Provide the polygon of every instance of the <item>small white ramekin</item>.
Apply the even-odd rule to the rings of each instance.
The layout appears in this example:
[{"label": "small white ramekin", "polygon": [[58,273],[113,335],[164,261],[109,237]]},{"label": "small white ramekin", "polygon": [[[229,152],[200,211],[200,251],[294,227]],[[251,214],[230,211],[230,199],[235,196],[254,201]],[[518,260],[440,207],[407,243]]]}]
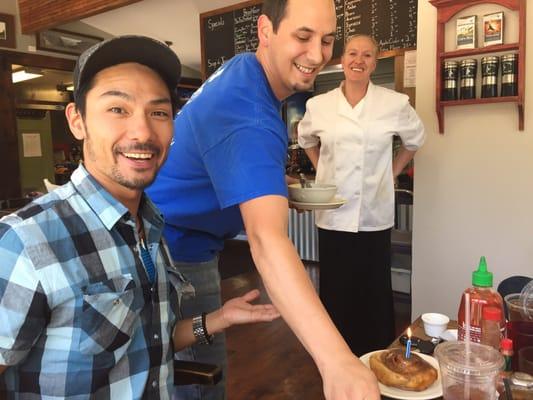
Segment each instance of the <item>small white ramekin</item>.
[{"label": "small white ramekin", "polygon": [[426,313],[421,316],[424,326],[425,334],[431,337],[439,337],[447,329],[447,325],[449,321],[449,317],[443,314],[437,313]]}]

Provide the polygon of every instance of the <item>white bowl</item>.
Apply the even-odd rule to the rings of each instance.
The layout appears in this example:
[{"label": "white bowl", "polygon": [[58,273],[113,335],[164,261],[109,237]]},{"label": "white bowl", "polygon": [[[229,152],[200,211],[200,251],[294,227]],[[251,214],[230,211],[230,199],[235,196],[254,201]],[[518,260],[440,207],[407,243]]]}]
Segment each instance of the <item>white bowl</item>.
[{"label": "white bowl", "polygon": [[447,325],[449,321],[449,317],[443,314],[435,313],[426,313],[422,315],[422,320],[424,324],[424,329],[427,336],[434,337],[439,337],[447,329]]},{"label": "white bowl", "polygon": [[298,202],[313,203],[326,203],[333,199],[335,194],[337,190],[336,186],[332,184],[327,184],[311,182],[308,182],[311,187],[302,188],[300,183],[296,183],[288,185],[289,199]]}]

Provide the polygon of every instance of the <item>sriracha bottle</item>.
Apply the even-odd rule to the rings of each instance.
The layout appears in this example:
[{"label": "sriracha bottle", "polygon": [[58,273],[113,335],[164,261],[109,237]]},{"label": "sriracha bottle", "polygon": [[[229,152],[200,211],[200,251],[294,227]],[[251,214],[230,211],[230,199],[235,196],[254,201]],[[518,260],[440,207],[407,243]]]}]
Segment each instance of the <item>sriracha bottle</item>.
[{"label": "sriracha bottle", "polygon": [[466,289],[462,296],[458,314],[458,340],[465,340],[465,331],[466,327],[465,318],[465,294],[469,292],[470,302],[470,340],[476,343],[480,343],[481,339],[481,327],[483,311],[484,306],[498,307],[501,311],[501,317],[500,326],[504,331],[505,327],[505,321],[503,304],[503,300],[499,293],[492,288],[493,282],[493,274],[487,270],[485,257],[481,257],[478,268],[472,275],[472,287]]}]

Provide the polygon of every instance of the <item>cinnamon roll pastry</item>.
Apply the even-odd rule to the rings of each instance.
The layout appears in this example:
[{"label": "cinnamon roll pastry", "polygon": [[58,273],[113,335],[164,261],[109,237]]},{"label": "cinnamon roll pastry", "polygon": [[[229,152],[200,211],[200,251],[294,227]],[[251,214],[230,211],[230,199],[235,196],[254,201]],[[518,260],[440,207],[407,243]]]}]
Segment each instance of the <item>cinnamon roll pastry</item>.
[{"label": "cinnamon roll pastry", "polygon": [[426,361],[416,354],[412,352],[409,358],[405,358],[405,350],[398,348],[386,350],[372,355],[369,360],[369,364],[371,369],[375,374],[379,382],[385,385],[405,390],[414,391],[421,391],[426,389],[434,383],[438,376],[437,370]]}]

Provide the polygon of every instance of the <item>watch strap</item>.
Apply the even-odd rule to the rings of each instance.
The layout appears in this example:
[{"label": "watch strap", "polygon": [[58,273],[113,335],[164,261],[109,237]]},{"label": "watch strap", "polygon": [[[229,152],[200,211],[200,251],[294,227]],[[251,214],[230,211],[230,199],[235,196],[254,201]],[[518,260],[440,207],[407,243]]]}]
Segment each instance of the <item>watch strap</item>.
[{"label": "watch strap", "polygon": [[208,334],[206,327],[206,314],[202,313],[201,315],[198,315],[192,318],[192,324],[193,334],[196,339],[198,344],[212,344],[213,336]]}]

